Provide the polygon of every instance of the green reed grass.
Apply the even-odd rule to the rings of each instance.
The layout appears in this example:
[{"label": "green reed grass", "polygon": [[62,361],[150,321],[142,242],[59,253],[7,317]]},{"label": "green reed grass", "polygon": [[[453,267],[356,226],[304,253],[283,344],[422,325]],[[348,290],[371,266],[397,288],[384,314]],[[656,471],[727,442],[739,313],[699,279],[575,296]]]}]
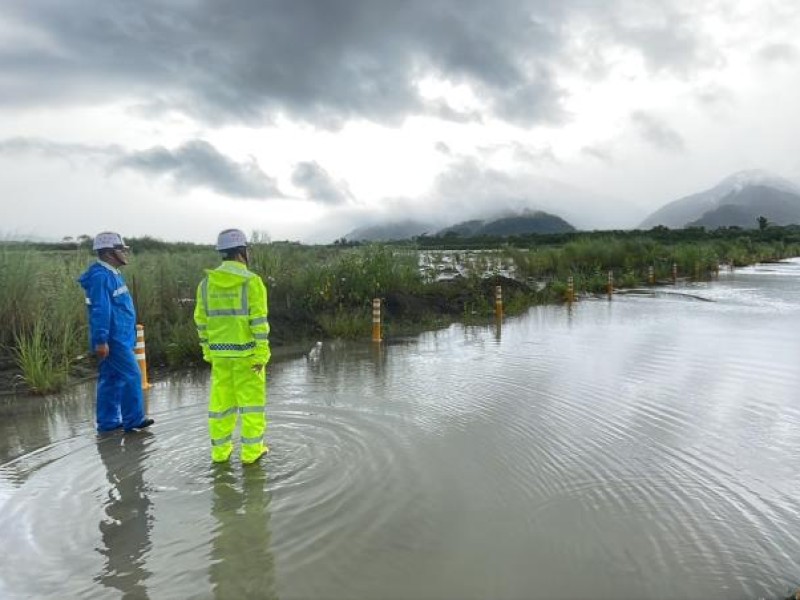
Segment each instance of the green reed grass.
[{"label": "green reed grass", "polygon": [[218,256],[214,251],[205,248],[193,253],[189,252],[174,253],[162,251],[145,251],[131,257],[129,266],[122,268],[137,311],[137,320],[145,326],[145,338],[148,364],[174,366],[202,361],[202,355],[198,345],[193,317],[197,286],[205,275],[204,269],[216,267],[220,262]]},{"label": "green reed grass", "polygon": [[[360,246],[306,246],[290,243],[254,243],[249,267],[267,282],[273,344],[308,338],[310,334],[331,337],[369,338],[371,331],[371,302],[373,298],[419,299],[407,316],[384,311],[384,332],[408,331],[410,327],[442,326],[454,318],[485,319],[494,312],[493,288],[484,278],[514,263],[519,279],[531,283],[530,289],[503,289],[505,313],[522,312],[527,306],[565,300],[567,276],[574,277],[575,293],[605,293],[608,271],[613,271],[616,288],[645,285],[650,265],[659,281],[670,281],[673,262],[682,278],[705,278],[722,263],[742,265],[800,255],[798,243],[751,234],[731,237],[672,242],[654,235],[612,235],[571,237],[565,243],[448,254],[469,268],[468,278],[446,283],[420,272],[418,248],[375,244]],[[41,392],[54,390],[65,383],[77,357],[87,352],[86,318],[83,293],[75,278],[95,259],[86,248],[47,250],[0,244],[0,345],[17,365],[31,389]],[[149,364],[175,367],[201,361],[193,319],[196,289],[206,270],[219,266],[220,256],[209,246],[172,245],[161,243],[143,244],[123,270],[145,331]]]},{"label": "green reed grass", "polygon": [[0,247],[0,324],[0,345],[10,347],[18,332],[31,329],[40,311],[41,298],[37,291],[37,284],[41,278],[40,274],[45,264],[44,258],[39,254],[28,251]]},{"label": "green reed grass", "polygon": [[671,281],[673,263],[677,266],[679,278],[705,279],[718,270],[721,263],[739,266],[796,256],[800,253],[800,245],[781,241],[758,241],[746,236],[740,239],[684,242],[669,244],[645,237],[621,237],[607,236],[573,240],[559,247],[537,247],[529,249],[507,248],[506,252],[517,266],[519,275],[527,280],[545,280],[553,290],[552,296],[558,298],[566,295],[566,278],[572,275],[576,293],[602,293],[605,289],[609,270],[613,273],[615,287],[634,287],[647,284],[650,266],[657,281]]},{"label": "green reed grass", "polygon": [[320,315],[319,320],[326,337],[354,339],[365,337],[365,333],[371,331],[371,311],[363,310],[346,310],[342,309],[331,313],[324,313]]},{"label": "green reed grass", "polygon": [[83,308],[83,295],[76,287],[74,280],[79,271],[80,250],[70,253],[34,252],[29,250],[1,248],[0,253],[0,322],[4,324],[0,330],[0,341],[11,348],[11,357],[19,368],[27,384],[33,391],[44,393],[58,389],[63,385],[74,362],[84,347],[81,341],[84,335]]},{"label": "green reed grass", "polygon": [[32,392],[42,394],[59,390],[65,382],[68,374],[68,367],[65,369],[66,363],[58,360],[58,350],[47,336],[44,325],[36,322],[30,332],[16,337],[14,352],[17,364],[28,387]]}]

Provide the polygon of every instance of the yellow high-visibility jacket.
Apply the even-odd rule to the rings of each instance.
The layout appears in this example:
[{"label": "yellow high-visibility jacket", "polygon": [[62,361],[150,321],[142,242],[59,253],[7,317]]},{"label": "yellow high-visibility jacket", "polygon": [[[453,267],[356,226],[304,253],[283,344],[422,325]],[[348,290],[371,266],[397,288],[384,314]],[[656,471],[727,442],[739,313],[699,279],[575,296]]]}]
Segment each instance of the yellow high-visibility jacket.
[{"label": "yellow high-visibility jacket", "polygon": [[266,364],[270,357],[267,289],[261,278],[247,269],[244,264],[236,261],[224,261],[217,269],[206,270],[207,275],[198,286],[194,315],[204,359],[209,362],[216,358],[250,357],[253,364]]}]

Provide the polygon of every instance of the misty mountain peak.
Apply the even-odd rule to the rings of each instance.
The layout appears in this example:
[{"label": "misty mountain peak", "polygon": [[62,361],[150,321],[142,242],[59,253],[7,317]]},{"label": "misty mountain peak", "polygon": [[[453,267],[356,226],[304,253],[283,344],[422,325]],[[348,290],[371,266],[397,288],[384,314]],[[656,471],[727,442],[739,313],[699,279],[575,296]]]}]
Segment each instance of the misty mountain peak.
[{"label": "misty mountain peak", "polygon": [[733,191],[739,191],[747,187],[756,185],[757,186],[771,187],[783,191],[795,193],[800,193],[800,187],[792,182],[786,179],[768,171],[760,169],[754,169],[739,171],[723,179],[714,189],[719,189],[723,196],[728,194]]},{"label": "misty mountain peak", "polygon": [[[726,177],[713,188],[681,198],[667,204],[653,213],[639,225],[641,229],[648,229],[658,225],[674,228],[700,225],[710,227],[729,226],[754,227],[758,216],[765,216],[772,222],[779,224],[800,223],[800,186],[767,170],[743,170]],[[739,207],[734,211],[731,204]]]}]

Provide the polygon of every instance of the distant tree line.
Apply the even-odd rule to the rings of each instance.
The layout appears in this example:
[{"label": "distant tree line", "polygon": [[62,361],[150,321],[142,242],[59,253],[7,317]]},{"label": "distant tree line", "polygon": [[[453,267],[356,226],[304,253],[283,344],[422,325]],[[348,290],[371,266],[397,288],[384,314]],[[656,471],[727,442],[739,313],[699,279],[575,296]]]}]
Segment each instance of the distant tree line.
[{"label": "distant tree line", "polygon": [[732,241],[742,239],[767,242],[800,243],[800,225],[791,225],[783,226],[769,225],[766,219],[762,217],[758,222],[759,229],[745,229],[737,226],[725,227],[709,230],[703,227],[694,227],[674,230],[664,226],[657,226],[648,230],[611,230],[581,231],[551,234],[532,234],[505,236],[489,236],[463,237],[453,232],[440,236],[421,235],[410,240],[401,240],[390,243],[400,245],[411,245],[426,249],[469,249],[490,248],[504,246],[527,248],[542,246],[559,246],[578,240],[587,240],[602,239],[612,236],[619,239],[647,238],[658,242],[670,244],[685,242],[698,242],[720,240]]}]

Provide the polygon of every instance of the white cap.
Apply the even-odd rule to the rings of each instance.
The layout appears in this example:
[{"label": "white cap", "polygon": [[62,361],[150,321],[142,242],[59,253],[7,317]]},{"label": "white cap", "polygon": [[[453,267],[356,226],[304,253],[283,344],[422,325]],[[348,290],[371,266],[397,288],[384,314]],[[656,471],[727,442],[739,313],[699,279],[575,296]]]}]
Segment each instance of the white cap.
[{"label": "white cap", "polygon": [[238,229],[228,229],[221,232],[218,236],[216,248],[218,251],[222,251],[234,248],[247,246],[247,239],[245,233]]},{"label": "white cap", "polygon": [[123,239],[118,233],[112,232],[103,232],[96,235],[93,242],[93,250],[95,251],[105,249],[110,249],[119,248],[126,249],[128,248]]}]

